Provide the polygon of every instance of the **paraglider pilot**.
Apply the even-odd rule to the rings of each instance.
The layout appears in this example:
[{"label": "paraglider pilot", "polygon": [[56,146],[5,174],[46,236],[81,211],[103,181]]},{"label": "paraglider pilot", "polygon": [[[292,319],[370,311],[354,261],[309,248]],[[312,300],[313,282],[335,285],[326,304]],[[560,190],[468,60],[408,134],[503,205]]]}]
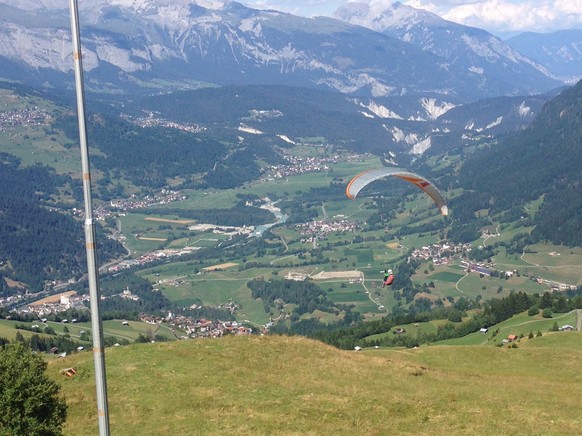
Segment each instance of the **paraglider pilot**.
[{"label": "paraglider pilot", "polygon": [[395,278],[392,270],[390,269],[389,269],[385,271],[381,271],[384,273],[384,277],[382,287],[389,286],[393,283],[394,279]]}]

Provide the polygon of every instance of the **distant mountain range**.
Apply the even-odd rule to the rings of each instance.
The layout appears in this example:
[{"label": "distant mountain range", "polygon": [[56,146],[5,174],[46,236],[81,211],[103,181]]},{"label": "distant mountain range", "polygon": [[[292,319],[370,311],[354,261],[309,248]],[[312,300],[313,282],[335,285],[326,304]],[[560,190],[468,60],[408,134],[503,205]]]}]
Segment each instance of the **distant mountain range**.
[{"label": "distant mountain range", "polygon": [[407,6],[397,2],[389,6],[351,2],[336,11],[335,16],[344,21],[369,28],[409,43],[444,60],[451,67],[480,76],[483,82],[481,86],[486,88],[495,83],[502,83],[510,88],[500,94],[519,94],[537,92],[542,88],[555,86],[553,74],[540,63],[536,63],[511,47],[500,39],[481,29],[466,26],[447,21],[432,13]]},{"label": "distant mountain range", "polygon": [[550,34],[542,34],[530,32],[522,33],[507,40],[508,43],[518,51],[533,60],[545,66],[555,75],[560,77],[567,82],[574,82],[579,80],[582,76],[582,29],[572,29],[554,32]]},{"label": "distant mountain range", "polygon": [[[257,84],[286,85],[332,90],[351,95],[373,97],[408,95],[445,98],[457,102],[466,102],[499,95],[529,95],[547,91],[563,84],[548,69],[519,53],[485,31],[448,22],[428,13],[396,4],[377,17],[373,29],[361,27],[371,16],[372,11],[351,3],[337,14],[345,21],[325,17],[303,18],[281,12],[256,10],[229,0],[215,5],[209,2],[150,0],[100,0],[80,5],[82,48],[87,90],[103,94],[167,92],[172,89],[192,89],[204,86]],[[40,2],[12,2],[0,0],[0,68],[4,78],[60,89],[73,86],[69,10],[58,2],[45,0]]]}]

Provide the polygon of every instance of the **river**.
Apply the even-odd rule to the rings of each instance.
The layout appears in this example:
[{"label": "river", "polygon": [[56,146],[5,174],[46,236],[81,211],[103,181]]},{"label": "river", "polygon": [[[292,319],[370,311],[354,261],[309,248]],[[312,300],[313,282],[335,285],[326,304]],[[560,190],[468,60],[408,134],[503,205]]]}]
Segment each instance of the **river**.
[{"label": "river", "polygon": [[268,202],[264,205],[260,206],[261,208],[266,209],[273,213],[277,219],[275,222],[263,225],[256,226],[253,236],[259,237],[268,229],[278,224],[285,223],[288,218],[288,215],[282,213],[280,208],[276,207],[276,202]]}]

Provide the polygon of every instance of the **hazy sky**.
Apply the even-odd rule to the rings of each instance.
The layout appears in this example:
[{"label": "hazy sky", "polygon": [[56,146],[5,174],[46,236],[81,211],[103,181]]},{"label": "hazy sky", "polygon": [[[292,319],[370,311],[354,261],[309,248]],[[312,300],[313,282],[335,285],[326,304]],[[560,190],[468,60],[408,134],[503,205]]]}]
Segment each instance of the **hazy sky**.
[{"label": "hazy sky", "polygon": [[[463,24],[481,28],[498,35],[527,31],[545,33],[563,29],[582,28],[582,0],[475,0],[471,1],[451,0],[400,0],[404,4],[435,13],[448,20]],[[348,2],[347,0],[238,0],[250,7],[264,9],[268,8],[308,17],[320,15],[329,16],[340,6]],[[396,0],[352,0],[360,3],[391,4]]]}]

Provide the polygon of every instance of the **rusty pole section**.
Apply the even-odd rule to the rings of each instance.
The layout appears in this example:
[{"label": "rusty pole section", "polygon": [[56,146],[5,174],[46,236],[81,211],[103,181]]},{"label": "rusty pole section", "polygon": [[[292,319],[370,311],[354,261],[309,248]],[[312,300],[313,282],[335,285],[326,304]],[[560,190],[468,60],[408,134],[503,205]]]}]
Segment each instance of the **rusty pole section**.
[{"label": "rusty pole section", "polygon": [[95,226],[93,218],[90,169],[86,129],[86,120],[84,104],[83,75],[81,50],[77,0],[70,0],[71,26],[72,33],[74,66],[80,143],[85,210],[85,221],[84,225],[85,233],[90,301],[94,360],[98,413],[99,436],[109,436],[109,422],[104,350],[103,345],[103,329],[100,311],[100,295],[96,257]]}]

